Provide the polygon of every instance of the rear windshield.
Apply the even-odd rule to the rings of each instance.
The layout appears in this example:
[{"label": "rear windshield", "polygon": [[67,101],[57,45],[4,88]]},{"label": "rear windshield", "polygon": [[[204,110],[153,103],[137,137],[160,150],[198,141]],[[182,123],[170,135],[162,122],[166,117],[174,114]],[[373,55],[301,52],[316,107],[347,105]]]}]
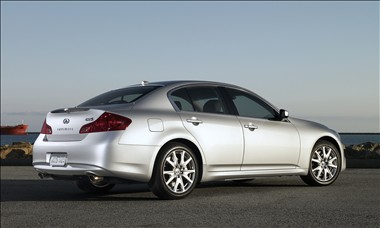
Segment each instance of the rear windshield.
[{"label": "rear windshield", "polygon": [[131,87],[114,90],[104,93],[93,98],[77,106],[80,107],[97,106],[102,105],[121,104],[125,104],[129,103],[134,102],[145,95],[154,90],[158,88],[160,88],[156,86],[141,86],[137,87]]}]

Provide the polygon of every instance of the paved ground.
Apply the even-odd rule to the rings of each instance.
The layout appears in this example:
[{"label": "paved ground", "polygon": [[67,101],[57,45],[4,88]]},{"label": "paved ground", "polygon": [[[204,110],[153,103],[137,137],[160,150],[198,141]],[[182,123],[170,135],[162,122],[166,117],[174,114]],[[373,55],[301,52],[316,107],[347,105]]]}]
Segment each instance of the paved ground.
[{"label": "paved ground", "polygon": [[119,185],[106,196],[91,196],[81,193],[72,182],[65,181],[39,180],[32,167],[7,167],[1,167],[1,227],[95,227],[123,227],[128,226],[151,227],[173,227],[177,226],[192,227],[324,227],[380,227],[380,169],[347,169],[332,186],[324,187],[308,187],[297,177],[267,178],[259,178],[249,183],[215,182],[203,185],[195,189],[189,197],[178,201],[162,201],[157,199],[144,184],[126,185]]}]

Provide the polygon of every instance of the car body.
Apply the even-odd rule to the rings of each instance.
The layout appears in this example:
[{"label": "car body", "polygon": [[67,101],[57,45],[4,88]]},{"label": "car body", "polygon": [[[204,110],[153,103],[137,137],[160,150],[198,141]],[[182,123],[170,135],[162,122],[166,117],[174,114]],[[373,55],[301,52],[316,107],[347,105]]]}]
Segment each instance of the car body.
[{"label": "car body", "polygon": [[33,165],[41,177],[51,177],[55,179],[74,179],[83,191],[103,193],[112,188],[114,184],[131,181],[146,182],[157,196],[164,199],[178,199],[187,196],[199,182],[226,180],[244,180],[256,177],[271,176],[298,175],[309,185],[330,185],[346,167],[344,148],[337,133],[321,124],[289,117],[287,111],[278,109],[258,95],[244,88],[225,83],[202,81],[168,81],[151,83],[144,81],[142,83],[107,92],[72,108],[57,109],[48,113],[40,134],[34,144],[33,157]]}]

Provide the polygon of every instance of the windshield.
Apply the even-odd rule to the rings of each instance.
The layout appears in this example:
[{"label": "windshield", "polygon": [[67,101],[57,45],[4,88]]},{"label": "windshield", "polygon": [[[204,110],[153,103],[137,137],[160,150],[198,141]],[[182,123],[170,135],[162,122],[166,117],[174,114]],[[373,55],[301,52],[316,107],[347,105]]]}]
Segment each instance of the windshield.
[{"label": "windshield", "polygon": [[145,95],[154,90],[158,88],[157,86],[141,86],[137,87],[131,87],[114,90],[104,93],[93,98],[77,106],[80,107],[97,106],[101,105],[120,104],[125,104],[129,103],[134,102]]}]

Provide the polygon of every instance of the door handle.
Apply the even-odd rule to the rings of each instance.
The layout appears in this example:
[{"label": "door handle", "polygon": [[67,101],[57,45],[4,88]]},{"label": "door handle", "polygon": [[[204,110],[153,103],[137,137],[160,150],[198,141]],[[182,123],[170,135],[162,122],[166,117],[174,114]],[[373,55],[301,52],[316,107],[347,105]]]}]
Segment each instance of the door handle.
[{"label": "door handle", "polygon": [[244,127],[249,129],[250,131],[254,131],[255,129],[259,129],[257,128],[259,127],[251,123],[247,123],[249,124],[245,124]]},{"label": "door handle", "polygon": [[196,126],[197,126],[202,123],[204,122],[200,120],[195,117],[190,118],[192,119],[187,119],[185,120],[189,123],[191,123]]}]

